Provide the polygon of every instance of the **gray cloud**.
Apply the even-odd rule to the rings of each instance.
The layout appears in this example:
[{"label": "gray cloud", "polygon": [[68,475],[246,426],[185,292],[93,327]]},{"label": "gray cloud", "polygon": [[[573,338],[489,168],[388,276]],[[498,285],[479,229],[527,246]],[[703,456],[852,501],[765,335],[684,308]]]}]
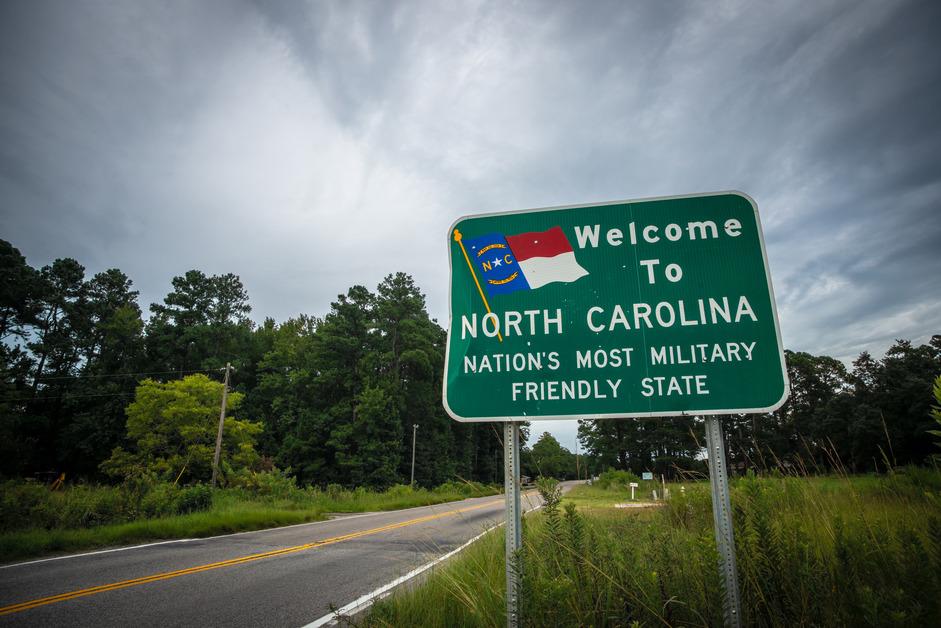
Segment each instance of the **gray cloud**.
[{"label": "gray cloud", "polygon": [[851,358],[865,348],[879,355],[897,336],[923,341],[941,329],[941,180],[941,50],[936,33],[941,6],[932,2],[831,2],[516,3],[222,3],[5,2],[0,9],[0,227],[37,266],[60,256],[74,256],[94,271],[117,265],[134,279],[145,305],[163,298],[172,276],[191,268],[240,274],[250,292],[256,319],[325,312],[334,296],[353,283],[373,285],[393,269],[410,272],[427,292],[431,313],[446,322],[445,228],[458,214],[735,188],[756,197],[762,212],[785,343],[790,348]]}]

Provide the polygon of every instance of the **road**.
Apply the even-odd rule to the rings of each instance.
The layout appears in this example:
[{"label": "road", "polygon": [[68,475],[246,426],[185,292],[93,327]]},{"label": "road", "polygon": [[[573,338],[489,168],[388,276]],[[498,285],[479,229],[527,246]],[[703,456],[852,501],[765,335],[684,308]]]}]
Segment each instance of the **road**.
[{"label": "road", "polygon": [[[165,542],[0,566],[0,626],[271,626],[304,626],[458,547],[504,519],[504,499],[500,495],[398,511],[352,515],[328,521],[208,538]],[[527,511],[542,504],[536,492],[526,492],[522,502]]]}]

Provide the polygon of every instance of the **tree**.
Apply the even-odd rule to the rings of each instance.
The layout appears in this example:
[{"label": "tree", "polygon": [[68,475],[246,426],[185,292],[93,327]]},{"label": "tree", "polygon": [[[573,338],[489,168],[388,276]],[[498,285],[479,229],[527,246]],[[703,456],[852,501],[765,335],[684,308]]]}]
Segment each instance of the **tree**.
[{"label": "tree", "polygon": [[526,458],[528,458],[526,467],[529,475],[535,476],[551,477],[559,479],[575,478],[575,459],[573,454],[565,448],[548,432],[544,432],[528,452]]},{"label": "tree", "polygon": [[697,422],[691,417],[659,417],[650,419],[579,420],[578,437],[586,452],[599,467],[598,471],[610,468],[631,471],[636,474],[646,471],[652,471],[672,477],[681,469],[686,470],[701,466],[701,462],[697,460],[703,436],[702,422]]},{"label": "tree", "polygon": [[38,273],[28,265],[24,256],[6,240],[0,240],[0,347],[6,350],[10,337],[24,338],[27,333],[26,327],[36,324],[39,305],[40,280]]},{"label": "tree", "polygon": [[[125,478],[152,474],[165,481],[204,482],[210,480],[223,384],[210,380],[206,375],[198,374],[165,383],[144,379],[138,387],[134,401],[127,408],[127,437],[132,444],[128,450],[118,446],[101,466],[108,475]],[[251,467],[259,459],[254,447],[255,438],[262,428],[260,424],[227,416],[224,423],[222,461],[221,466],[230,472]],[[235,413],[244,397],[240,393],[229,393],[227,411]]]},{"label": "tree", "polygon": [[[932,406],[930,414],[932,418],[939,428],[941,428],[941,374],[934,380],[933,391],[934,400],[936,405]],[[941,438],[941,429],[936,430],[929,430],[929,434]],[[941,458],[941,453],[935,453],[933,458],[937,459]],[[941,447],[941,441],[936,441],[935,444],[937,447]]]},{"label": "tree", "polygon": [[110,269],[96,275],[85,284],[86,301],[83,311],[87,319],[84,324],[86,331],[81,338],[82,360],[78,376],[71,384],[63,405],[66,418],[62,423],[57,446],[57,458],[60,465],[71,473],[87,476],[96,474],[102,461],[123,441],[125,434],[125,406],[134,393],[138,373],[144,368],[143,322],[137,300],[137,291],[131,289],[132,281],[119,269]]},{"label": "tree", "polygon": [[199,270],[190,270],[182,276],[174,277],[171,283],[173,289],[164,299],[163,304],[150,304],[152,316],[147,326],[147,351],[155,371],[178,371],[181,375],[188,371],[220,368],[230,361],[240,370],[248,366],[244,356],[250,351],[252,323],[247,316],[251,309],[247,294],[238,277],[232,274],[208,276]]}]

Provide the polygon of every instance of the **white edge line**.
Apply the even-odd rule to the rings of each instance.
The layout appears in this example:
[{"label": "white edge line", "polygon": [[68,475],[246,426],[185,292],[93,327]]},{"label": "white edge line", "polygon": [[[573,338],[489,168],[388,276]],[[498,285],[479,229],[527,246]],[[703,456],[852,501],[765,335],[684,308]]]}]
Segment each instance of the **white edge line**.
[{"label": "white edge line", "polygon": [[[382,599],[393,589],[457,554],[485,536],[493,530],[505,524],[505,520],[492,526],[455,549],[413,570],[385,585],[360,597],[346,605],[302,627],[303,628],[318,628],[336,621],[342,616],[348,616],[363,611],[377,601]],[[542,507],[542,503],[526,512],[534,512]]]},{"label": "white edge line", "polygon": [[4,565],[0,565],[0,570],[60,560],[138,549],[168,544],[204,541],[255,533],[261,533],[278,530],[282,530],[305,526],[311,526],[339,521],[371,516],[397,513],[420,509],[459,503],[472,499],[482,499],[486,497],[495,497],[501,494],[466,498],[462,500],[438,503],[399,509],[351,514],[324,520],[245,531],[205,537],[174,539],[123,547],[112,548],[76,554],[70,554]]},{"label": "white edge line", "polygon": [[114,548],[89,552],[52,557],[5,565],[0,566],[0,569],[7,569],[11,568],[72,558],[76,558],[94,555],[137,549],[153,546],[166,544],[187,542],[200,539],[174,539],[132,546]]}]

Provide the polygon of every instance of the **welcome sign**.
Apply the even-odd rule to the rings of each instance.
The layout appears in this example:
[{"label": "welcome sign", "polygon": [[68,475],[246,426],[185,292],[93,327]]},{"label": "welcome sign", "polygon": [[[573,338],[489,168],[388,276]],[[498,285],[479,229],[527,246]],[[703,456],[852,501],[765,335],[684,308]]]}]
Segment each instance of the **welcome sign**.
[{"label": "welcome sign", "polygon": [[458,421],[493,421],[574,418],[604,418],[770,412],[785,402],[788,386],[778,322],[757,207],[745,194],[729,192],[469,216],[458,220],[447,232],[451,271],[450,310],[443,398],[448,413]]}]

